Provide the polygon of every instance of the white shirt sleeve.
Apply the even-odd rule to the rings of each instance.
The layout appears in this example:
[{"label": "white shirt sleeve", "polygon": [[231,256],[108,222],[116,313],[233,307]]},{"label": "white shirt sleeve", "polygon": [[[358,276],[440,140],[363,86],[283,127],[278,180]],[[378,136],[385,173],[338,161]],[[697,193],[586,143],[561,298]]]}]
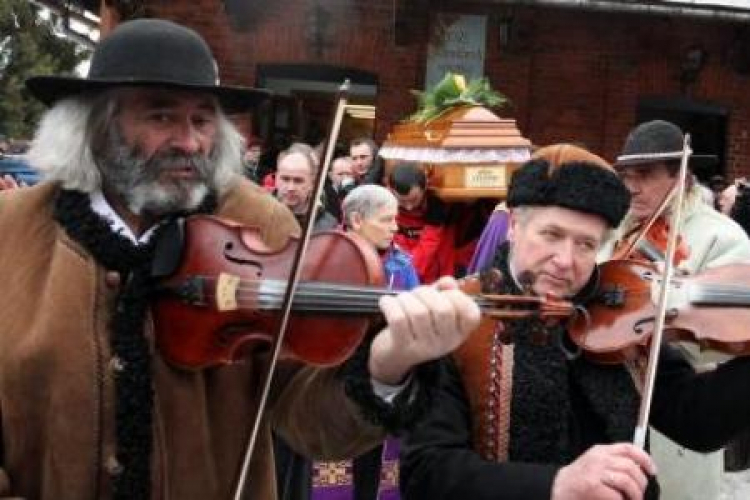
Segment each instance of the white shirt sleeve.
[{"label": "white shirt sleeve", "polygon": [[371,382],[374,394],[390,404],[393,402],[394,398],[400,394],[412,381],[412,375],[410,374],[402,384],[396,385],[390,385],[381,383],[376,380],[371,378]]}]

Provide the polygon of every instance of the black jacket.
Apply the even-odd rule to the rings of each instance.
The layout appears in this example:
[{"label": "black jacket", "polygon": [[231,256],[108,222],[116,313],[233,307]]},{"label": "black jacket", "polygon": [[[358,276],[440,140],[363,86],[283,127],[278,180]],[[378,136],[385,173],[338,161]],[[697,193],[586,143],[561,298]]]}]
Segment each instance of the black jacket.
[{"label": "black jacket", "polygon": [[[511,403],[508,461],[502,463],[485,460],[476,451],[472,430],[477,415],[472,415],[461,375],[453,361],[445,363],[432,411],[406,438],[401,460],[401,487],[403,500],[497,500],[524,500],[549,499],[554,478],[560,468],[573,460],[595,444],[630,440],[635,426],[639,401],[629,374],[620,366],[599,365],[582,358],[570,360],[561,355],[555,341],[543,346],[535,345],[528,341],[528,325],[522,325],[514,329],[513,393]],[[716,371],[697,374],[677,351],[665,345],[662,350],[652,407],[651,424],[672,439],[695,451],[712,451],[720,448],[737,433],[750,425],[750,359],[738,358],[721,365]],[[652,489],[648,497],[654,498],[659,495]]]}]

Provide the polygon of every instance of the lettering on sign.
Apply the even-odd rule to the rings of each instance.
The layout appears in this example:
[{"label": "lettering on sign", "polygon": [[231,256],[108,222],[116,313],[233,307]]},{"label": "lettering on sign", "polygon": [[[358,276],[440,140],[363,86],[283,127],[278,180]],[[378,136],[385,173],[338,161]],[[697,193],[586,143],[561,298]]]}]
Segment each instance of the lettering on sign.
[{"label": "lettering on sign", "polygon": [[465,167],[464,172],[464,186],[468,188],[507,188],[506,169],[505,165],[496,165],[488,165]]},{"label": "lettering on sign", "polygon": [[433,17],[430,29],[430,35],[426,65],[425,87],[429,88],[440,82],[448,71],[464,75],[469,80],[482,77],[484,73],[484,65],[486,46],[486,33],[487,17],[480,15],[462,15],[443,13],[438,13]]}]

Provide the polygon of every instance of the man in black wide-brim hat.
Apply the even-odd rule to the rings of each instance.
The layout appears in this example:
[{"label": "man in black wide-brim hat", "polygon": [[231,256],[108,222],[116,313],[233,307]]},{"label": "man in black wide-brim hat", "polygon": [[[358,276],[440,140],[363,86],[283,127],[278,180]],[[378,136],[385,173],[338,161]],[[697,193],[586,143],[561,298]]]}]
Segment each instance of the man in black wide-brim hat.
[{"label": "man in black wide-brim hat", "polygon": [[[630,209],[622,224],[611,234],[599,257],[603,261],[617,248],[626,245],[639,233],[638,229],[651,217],[677,184],[684,140],[683,132],[676,124],[663,120],[653,120],[638,124],[629,134],[614,167],[632,195]],[[694,274],[725,265],[750,263],[750,239],[738,224],[705,201],[701,187],[689,172],[681,209],[680,235],[686,255],[678,265],[682,271]],[[652,440],[655,457],[661,466],[665,497],[670,498],[716,498],[719,494],[720,479],[723,472],[723,452],[708,453],[694,453],[656,433]],[[690,361],[700,370],[709,370],[719,361],[727,360],[726,356],[695,345],[682,344],[680,348]],[[663,221],[670,221],[672,212],[676,205],[675,198],[668,203],[661,216]],[[687,166],[691,168],[696,161],[708,161],[706,155],[691,155]],[[663,250],[649,246],[653,259],[664,260]]]},{"label": "man in black wide-brim hat", "polygon": [[[241,138],[225,114],[250,108],[266,97],[264,91],[219,85],[217,66],[205,41],[195,32],[166,20],[137,20],[120,24],[95,50],[88,78],[39,77],[28,80],[28,90],[51,107],[42,119],[29,157],[47,180],[35,186],[0,193],[0,274],[3,278],[0,299],[6,308],[0,318],[0,496],[33,499],[228,499],[235,486],[252,420],[257,413],[267,354],[252,354],[234,364],[187,369],[170,362],[151,317],[149,298],[160,289],[151,269],[156,254],[167,240],[179,260],[180,242],[166,237],[177,214],[212,213],[256,228],[262,253],[253,267],[253,279],[262,278],[262,255],[282,249],[299,230],[292,214],[258,187],[241,177]],[[371,336],[342,367],[320,369],[285,360],[274,382],[250,466],[245,498],[276,499],[271,444],[272,427],[300,453],[328,459],[353,456],[382,441],[385,426],[392,431],[413,421],[428,399],[430,361],[455,348],[478,322],[479,308],[448,279],[435,286],[380,300],[387,327]],[[177,329],[188,343],[195,326],[182,318],[160,328]],[[185,295],[191,314],[218,312]],[[222,247],[215,250],[229,257],[246,255],[245,249]]]},{"label": "man in black wide-brim hat", "polygon": [[[684,138],[682,131],[673,123],[662,120],[653,120],[639,125],[630,132],[615,165],[618,174],[628,188],[632,198],[628,214],[603,249],[601,257],[608,257],[616,245],[624,242],[627,235],[653,215],[677,184]],[[688,255],[680,265],[680,269],[693,273],[719,266],[733,263],[750,262],[750,242],[742,229],[729,218],[719,213],[703,199],[703,194],[697,182],[690,176],[687,183],[682,209],[681,236],[687,247]],[[674,197],[660,215],[668,220],[674,206]],[[691,155],[690,162],[706,156]]]}]

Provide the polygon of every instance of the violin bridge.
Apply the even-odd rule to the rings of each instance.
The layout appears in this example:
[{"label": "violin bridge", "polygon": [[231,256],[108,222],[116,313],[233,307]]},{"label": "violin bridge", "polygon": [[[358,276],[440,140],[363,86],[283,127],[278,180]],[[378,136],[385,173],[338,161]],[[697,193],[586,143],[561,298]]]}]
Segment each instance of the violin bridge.
[{"label": "violin bridge", "polygon": [[240,276],[232,275],[225,273],[220,273],[217,279],[216,288],[216,306],[219,311],[230,311],[238,309],[237,292],[240,281]]}]

